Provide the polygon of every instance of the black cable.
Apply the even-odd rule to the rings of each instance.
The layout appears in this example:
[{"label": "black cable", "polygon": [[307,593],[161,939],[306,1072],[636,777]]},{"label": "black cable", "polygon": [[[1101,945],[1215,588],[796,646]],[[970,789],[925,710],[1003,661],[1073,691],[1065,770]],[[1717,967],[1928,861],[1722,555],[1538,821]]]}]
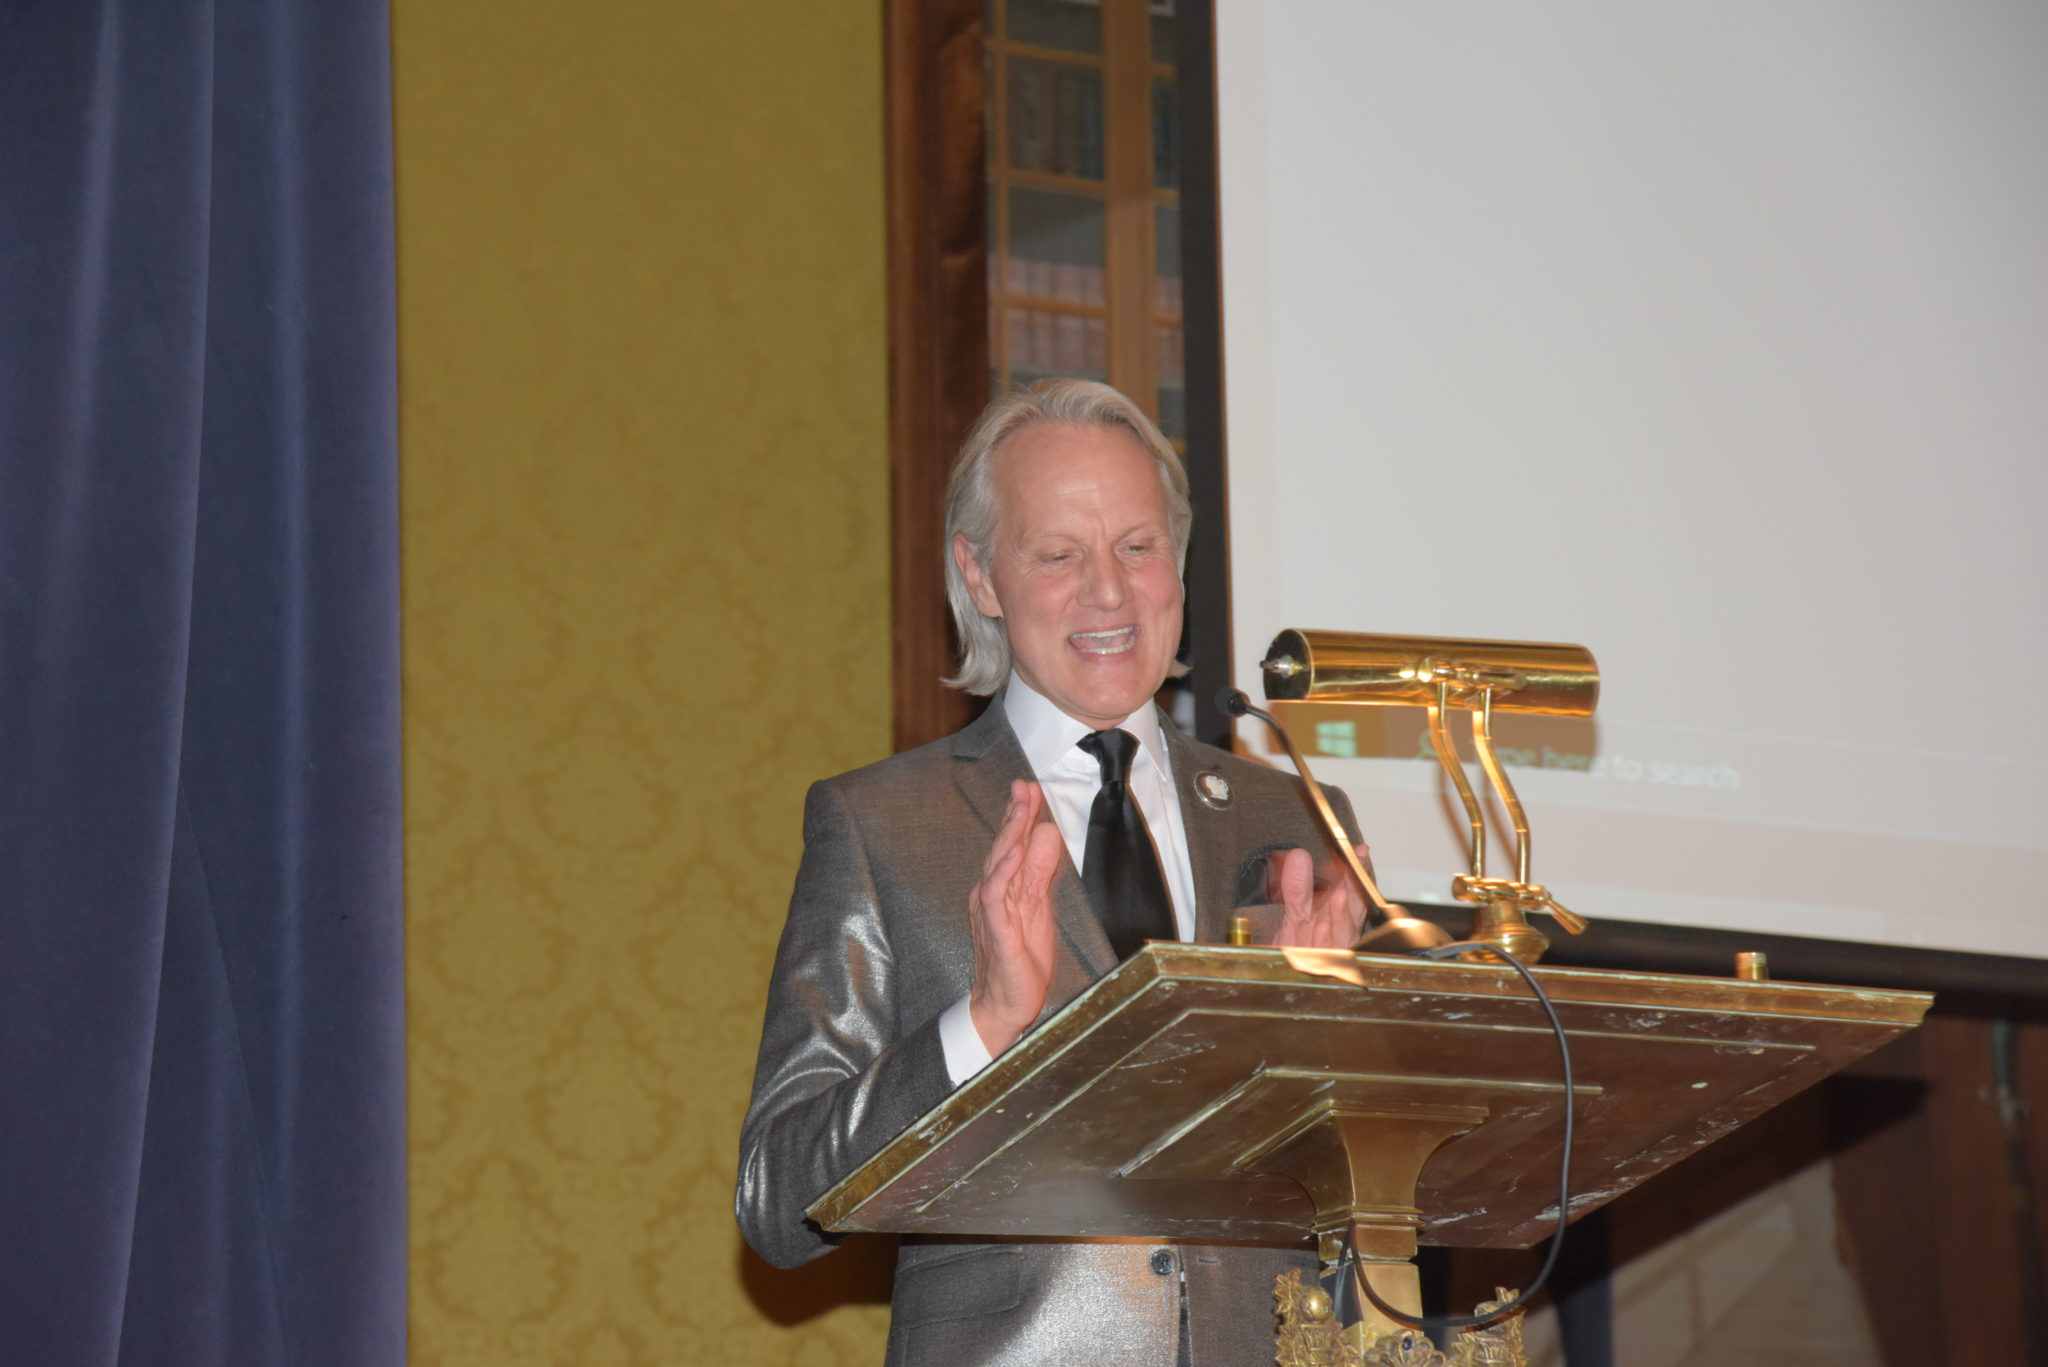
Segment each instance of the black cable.
[{"label": "black cable", "polygon": [[1461,942],[1412,952],[1414,957],[1445,960],[1466,952],[1485,951],[1519,973],[1534,994],[1550,1022],[1558,1044],[1563,1086],[1563,1129],[1560,1165],[1557,1223],[1546,1258],[1533,1280],[1500,1308],[1485,1315],[1433,1317],[1409,1315],[1386,1304],[1357,1269],[1358,1260],[1351,1229],[1347,1227],[1343,1254],[1340,1259],[1338,1295],[1332,1297],[1339,1325],[1344,1324],[1344,1294],[1354,1280],[1373,1306],[1392,1321],[1430,1332],[1484,1327],[1526,1309],[1528,1300],[1546,1283],[1558,1260],[1569,1219],[1569,1174],[1575,1131],[1574,1082],[1566,1032],[1549,998],[1527,966],[1487,945],[1475,942]]}]

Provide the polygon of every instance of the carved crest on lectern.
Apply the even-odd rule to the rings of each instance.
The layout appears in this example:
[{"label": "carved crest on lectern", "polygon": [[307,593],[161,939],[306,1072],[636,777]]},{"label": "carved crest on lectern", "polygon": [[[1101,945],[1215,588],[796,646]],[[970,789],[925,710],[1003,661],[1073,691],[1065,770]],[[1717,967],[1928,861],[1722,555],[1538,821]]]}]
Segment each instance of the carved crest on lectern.
[{"label": "carved crest on lectern", "polygon": [[1303,1284],[1299,1269],[1289,1269],[1276,1278],[1274,1292],[1278,1330],[1275,1360],[1277,1367],[1348,1367],[1356,1361],[1334,1319],[1330,1297],[1318,1286]]},{"label": "carved crest on lectern", "polygon": [[[1277,1367],[1528,1367],[1522,1339],[1522,1314],[1518,1312],[1484,1328],[1463,1330],[1448,1354],[1437,1349],[1424,1333],[1409,1329],[1380,1333],[1368,1339],[1368,1327],[1361,1323],[1342,1330],[1336,1323],[1331,1297],[1319,1286],[1303,1283],[1298,1269],[1291,1269],[1277,1277],[1274,1289],[1278,1327],[1275,1358]],[[1482,1317],[1501,1308],[1515,1293],[1500,1287],[1497,1300],[1481,1304],[1475,1312]]]}]

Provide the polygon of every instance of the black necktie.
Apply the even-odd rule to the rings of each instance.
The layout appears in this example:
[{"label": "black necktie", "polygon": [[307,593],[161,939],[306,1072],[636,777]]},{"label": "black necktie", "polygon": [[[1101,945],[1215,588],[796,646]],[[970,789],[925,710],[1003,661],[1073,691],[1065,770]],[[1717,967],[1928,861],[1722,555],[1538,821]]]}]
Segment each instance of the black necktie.
[{"label": "black necktie", "polygon": [[1162,877],[1159,862],[1142,815],[1129,794],[1128,775],[1139,741],[1125,730],[1096,731],[1078,741],[1079,747],[1099,760],[1102,784],[1091,808],[1081,877],[1119,961],[1135,952],[1146,939],[1178,939],[1173,908]]}]

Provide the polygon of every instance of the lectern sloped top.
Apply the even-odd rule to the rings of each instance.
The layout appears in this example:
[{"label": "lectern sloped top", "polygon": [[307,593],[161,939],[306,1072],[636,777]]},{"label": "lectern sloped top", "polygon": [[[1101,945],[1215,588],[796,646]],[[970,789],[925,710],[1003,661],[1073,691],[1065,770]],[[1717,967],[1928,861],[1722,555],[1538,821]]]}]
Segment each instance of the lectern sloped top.
[{"label": "lectern sloped top", "polygon": [[[1263,1160],[1331,1115],[1425,1117],[1452,1136],[1433,1149],[1414,1188],[1421,1243],[1470,1247],[1529,1247],[1555,1227],[1561,1085],[1554,1033],[1520,976],[1500,965],[1155,942],[1101,980],[815,1202],[807,1213],[825,1229],[998,1237],[1151,1237],[1295,1244],[1304,1240],[1318,1212],[1301,1186]],[[1572,1215],[1592,1210],[1917,1024],[1932,1000],[1927,994],[1595,970],[1536,969],[1569,1034],[1577,1082]],[[1319,962],[1355,972],[1363,986],[1297,967]]]}]

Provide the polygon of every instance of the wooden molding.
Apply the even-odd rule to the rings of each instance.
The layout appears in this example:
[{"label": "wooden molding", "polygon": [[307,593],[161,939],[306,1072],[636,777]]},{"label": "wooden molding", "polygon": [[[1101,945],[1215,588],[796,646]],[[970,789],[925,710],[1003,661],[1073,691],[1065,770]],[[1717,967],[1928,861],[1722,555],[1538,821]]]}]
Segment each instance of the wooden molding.
[{"label": "wooden molding", "polygon": [[957,656],[944,594],[943,504],[947,474],[959,443],[989,398],[986,215],[984,203],[986,78],[984,71],[981,0],[885,0],[891,464],[893,741],[899,751],[951,733],[973,718],[981,703],[939,682],[956,668]]}]

